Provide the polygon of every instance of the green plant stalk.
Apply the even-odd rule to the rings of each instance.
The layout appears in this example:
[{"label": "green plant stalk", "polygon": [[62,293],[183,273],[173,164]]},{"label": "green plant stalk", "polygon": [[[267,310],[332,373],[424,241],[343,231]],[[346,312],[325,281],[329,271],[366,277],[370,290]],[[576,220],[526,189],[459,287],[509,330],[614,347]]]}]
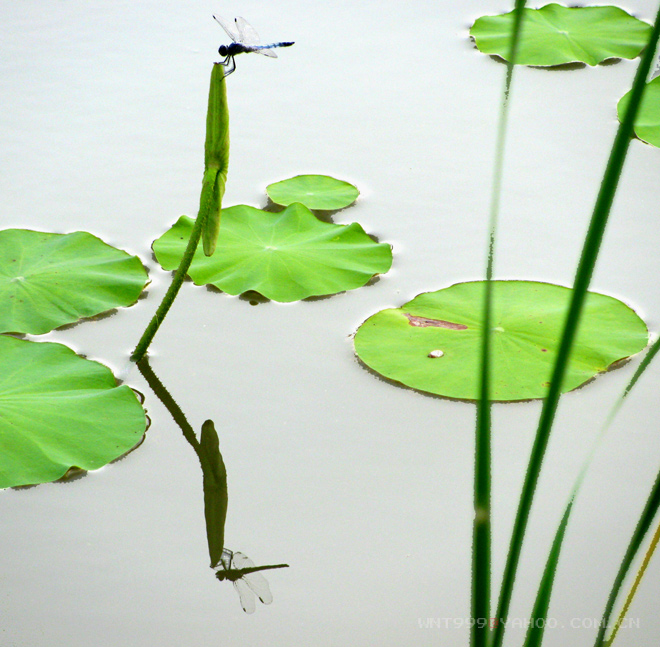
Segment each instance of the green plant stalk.
[{"label": "green plant stalk", "polygon": [[[569,496],[565,511],[554,538],[550,556],[537,595],[537,601],[534,609],[525,647],[530,647],[541,644],[545,620],[554,583],[554,577],[556,565],[563,542],[565,531],[572,509],[573,504],[583,483],[596,451],[625,399],[650,363],[660,349],[660,337],[651,347],[640,364],[626,387],[613,406],[595,439],[589,452],[583,463],[577,478]],[[556,553],[555,564],[551,567],[550,562],[553,558]],[[634,589],[630,595],[634,595]],[[542,600],[547,601],[544,605]],[[539,618],[543,622],[538,622]]]},{"label": "green plant stalk", "polygon": [[214,184],[211,180],[211,172],[207,181],[204,182],[201,196],[199,213],[192,230],[190,238],[180,264],[175,273],[173,280],[155,314],[148,325],[131,356],[131,360],[136,363],[143,359],[152,340],[174,301],[184,280],[198,246],[204,225],[210,211]]},{"label": "green plant stalk", "polygon": [[634,122],[654,55],[660,32],[660,8],[650,39],[635,76],[629,105],[624,118],[618,129],[600,188],[578,266],[565,325],[559,347],[551,381],[541,414],[519,503],[503,578],[497,614],[498,621],[493,634],[493,647],[501,647],[516,573],[530,511],[538,478],[560,396],[562,383],[586,294],[594,269],[612,204],[625,159],[629,142],[632,135]]},{"label": "green plant stalk", "polygon": [[228,110],[223,66],[217,63],[212,67],[207,114],[205,149],[205,170],[203,178],[199,212],[186,249],[164,298],[143,334],[131,356],[132,362],[139,362],[145,355],[150,344],[176,297],[192,261],[201,237],[204,238],[203,247],[206,255],[211,255],[215,249],[220,220],[221,204],[226,182],[229,152]]},{"label": "green plant stalk", "polygon": [[595,643],[595,647],[603,647],[605,640],[605,635],[611,615],[622,585],[637,553],[660,507],[660,471],[655,482],[636,527],[617,574],[610,592],[597,637]]},{"label": "green plant stalk", "polygon": [[491,285],[494,230],[490,230],[489,257],[483,309],[484,327],[482,337],[482,346],[480,398],[477,404],[477,412],[475,442],[474,510],[472,546],[472,586],[471,611],[472,615],[471,642],[472,647],[484,647],[488,645],[489,634],[491,571],[491,444],[490,439],[491,427],[490,376],[490,351],[492,296],[492,289]]},{"label": "green plant stalk", "polygon": [[205,148],[205,178],[207,173],[215,171],[215,182],[209,214],[202,234],[204,254],[211,257],[215,250],[219,231],[222,200],[224,195],[228,169],[229,155],[229,118],[224,71],[224,67],[217,62],[213,67],[211,77],[208,103]]},{"label": "green plant stalk", "polygon": [[522,11],[526,0],[517,0],[515,11],[510,53],[504,88],[504,99],[500,112],[491,198],[486,276],[483,304],[483,328],[481,340],[480,375],[480,395],[477,406],[475,442],[474,511],[472,546],[471,647],[487,647],[490,633],[491,559],[491,442],[490,359],[492,308],[492,284],[496,233],[499,212],[511,83],[522,21]]},{"label": "green plant stalk", "polygon": [[571,500],[564,513],[550,551],[531,617],[530,626],[525,640],[524,647],[541,647],[547,614],[549,607],[554,579],[564,537],[569,518],[572,510],[573,500]]},{"label": "green plant stalk", "polygon": [[[612,632],[605,644],[609,647],[613,642],[637,590],[646,569],[660,539],[660,525],[655,533],[648,550],[624,605],[619,615]],[[629,393],[660,349],[660,337],[652,345],[630,381],[623,394],[615,406],[609,418],[613,417],[620,407],[623,400]],[[618,597],[620,588],[627,575],[627,568],[622,576],[617,578],[608,599],[608,608],[603,615],[604,627],[608,624],[612,609]],[[660,472],[656,478],[660,481]],[[603,641],[603,636],[599,636],[599,640]],[[632,566],[632,559],[627,567]],[[653,496],[653,491],[650,496],[650,501]],[[646,507],[653,504],[648,502]],[[642,518],[638,523],[642,523]]]},{"label": "green plant stalk", "polygon": [[617,411],[624,399],[630,392],[636,383],[660,349],[660,336],[651,346],[625,389],[615,410],[610,417]]},{"label": "green plant stalk", "polygon": [[650,545],[645,555],[632,587],[627,597],[623,607],[618,617],[612,632],[606,643],[606,647],[610,647],[615,639],[619,629],[623,622],[641,581],[660,540],[660,523],[655,532]]}]

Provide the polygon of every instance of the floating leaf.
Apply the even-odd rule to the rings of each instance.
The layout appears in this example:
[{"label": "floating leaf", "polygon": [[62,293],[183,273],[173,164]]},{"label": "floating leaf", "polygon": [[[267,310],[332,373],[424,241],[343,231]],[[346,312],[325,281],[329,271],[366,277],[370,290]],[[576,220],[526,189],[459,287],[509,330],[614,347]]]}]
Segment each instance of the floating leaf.
[{"label": "floating leaf", "polygon": [[25,341],[0,335],[0,488],[53,481],[61,477],[73,466],[86,470],[97,469],[129,451],[141,440],[146,428],[145,413],[134,392],[127,386],[118,386],[110,370],[101,364],[79,357],[70,349],[60,344]]},{"label": "floating leaf", "polygon": [[297,201],[310,209],[319,210],[335,210],[347,207],[357,199],[359,192],[355,186],[347,182],[323,175],[301,175],[269,185],[266,189],[268,195],[274,203],[287,206]]},{"label": "floating leaf", "polygon": [[[660,75],[647,83],[644,92],[639,110],[634,125],[635,134],[639,139],[656,147],[660,147]],[[618,116],[620,121],[622,121],[629,102],[631,90],[620,99],[617,108]]]},{"label": "floating leaf", "polygon": [[58,234],[16,229],[0,230],[0,301],[3,305],[0,311],[0,332],[12,332],[42,334],[60,326],[72,323],[83,317],[90,317],[116,307],[130,305],[136,301],[147,282],[147,274],[139,259],[108,245],[85,231],[68,234]]},{"label": "floating leaf", "polygon": [[[478,399],[479,378],[483,281],[456,284],[440,291],[421,294],[400,308],[382,310],[365,321],[354,336],[357,356],[367,365],[384,376],[419,390],[459,399]],[[571,293],[570,289],[546,283],[522,281],[495,281],[493,285],[492,398],[500,401],[542,398],[546,393]],[[575,389],[616,361],[641,351],[648,341],[648,331],[643,321],[626,305],[614,298],[596,293],[588,293],[577,338],[562,391]]]},{"label": "floating leaf", "polygon": [[[593,66],[609,58],[621,58],[632,59],[639,55],[646,45],[651,31],[651,26],[631,16],[620,8],[611,6],[599,7],[575,7],[569,8],[553,3],[538,9],[524,9],[522,31],[515,63],[536,66],[553,66],[575,62],[583,62]],[[479,50],[486,54],[494,54],[508,60],[514,11],[497,16],[485,16],[478,19],[470,31]]]},{"label": "floating leaf", "polygon": [[[197,285],[211,284],[230,294],[235,295],[251,290],[275,301],[289,302],[312,296],[326,295],[363,286],[374,274],[388,271],[392,261],[390,245],[375,243],[357,223],[342,225],[321,222],[303,205],[295,203],[279,213],[266,212],[249,206],[241,205],[223,209],[216,251],[212,257],[204,257],[199,248],[187,273]],[[193,220],[183,215],[172,228],[154,242],[153,247],[157,259],[164,269],[171,270],[178,266],[192,229]]]}]

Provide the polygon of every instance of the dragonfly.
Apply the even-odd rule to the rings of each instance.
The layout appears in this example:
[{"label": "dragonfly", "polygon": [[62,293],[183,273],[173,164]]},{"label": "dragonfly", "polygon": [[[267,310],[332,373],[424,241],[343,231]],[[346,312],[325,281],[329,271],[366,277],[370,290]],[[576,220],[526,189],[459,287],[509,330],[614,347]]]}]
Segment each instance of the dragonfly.
[{"label": "dragonfly", "polygon": [[241,552],[234,552],[224,547],[219,563],[215,566],[216,576],[220,581],[228,580],[232,582],[238,594],[242,608],[248,614],[254,613],[256,606],[255,594],[263,604],[272,604],[273,598],[268,582],[259,571],[289,567],[289,564],[283,564],[256,566],[253,561]]},{"label": "dragonfly", "polygon": [[251,52],[256,52],[276,59],[277,55],[273,50],[274,48],[291,46],[295,42],[281,42],[266,44],[261,44],[259,36],[252,26],[244,18],[238,17],[234,20],[236,31],[234,32],[227,22],[220,17],[214,15],[213,17],[224,30],[233,42],[229,45],[221,45],[218,51],[221,56],[226,57],[220,62],[225,68],[225,77],[234,71],[236,66],[234,58],[237,54]]}]

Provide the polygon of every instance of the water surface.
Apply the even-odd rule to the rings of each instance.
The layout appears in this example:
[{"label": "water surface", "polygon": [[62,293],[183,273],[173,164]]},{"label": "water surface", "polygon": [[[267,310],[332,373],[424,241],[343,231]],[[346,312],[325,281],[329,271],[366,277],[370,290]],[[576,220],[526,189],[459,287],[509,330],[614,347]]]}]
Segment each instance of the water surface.
[{"label": "water surface", "polygon": [[[217,581],[208,567],[201,475],[196,456],[137,370],[127,382],[144,393],[152,425],[142,446],[122,460],[75,481],[4,492],[1,501],[2,645],[8,647],[115,645],[420,645],[466,646],[468,638],[474,407],[394,387],[373,377],[355,360],[350,335],[374,311],[403,304],[418,293],[482,277],[496,122],[505,67],[474,50],[466,31],[479,15],[510,10],[506,2],[417,2],[412,12],[399,3],[260,3],[92,2],[7,2],[3,12],[0,87],[3,100],[0,190],[4,226],[64,232],[85,229],[142,258],[151,271],[149,298],[115,315],[44,336],[119,370],[170,282],[151,257],[150,244],[183,213],[195,215],[201,184],[206,103],[211,65],[225,36],[211,18],[212,13],[246,16],[266,40],[296,40],[277,60],[243,55],[228,82],[232,146],[225,204],[265,205],[265,185],[301,173],[327,173],[356,183],[362,192],[356,205],[333,216],[338,224],[356,221],[394,248],[394,268],[373,285],[326,299],[260,306],[186,283],[152,347],[152,366],[198,431],[208,418],[215,421],[228,474],[227,548],[247,553],[257,564],[288,562],[291,568],[267,572],[275,603],[247,617],[229,583]],[[523,68],[516,70],[496,266],[496,277],[570,283],[617,122],[616,102],[629,88],[637,62],[624,61],[614,65],[558,71]],[[578,647],[594,639],[588,622],[601,613],[612,579],[658,467],[660,448],[656,411],[659,368],[654,367],[632,395],[592,468],[568,531],[550,614],[568,628],[547,632],[547,646]],[[659,150],[633,141],[592,288],[630,303],[656,331],[660,317],[658,234]],[[541,478],[510,616],[527,617],[544,560],[573,480],[611,401],[634,372],[636,361],[563,398]],[[494,407],[494,586],[498,586],[540,403]],[[620,634],[618,646],[657,644],[660,564],[653,561],[630,613],[641,625]],[[650,21],[656,4],[639,0],[626,8]],[[512,630],[507,645],[520,644],[524,631]],[[569,629],[575,618],[588,628]]]}]

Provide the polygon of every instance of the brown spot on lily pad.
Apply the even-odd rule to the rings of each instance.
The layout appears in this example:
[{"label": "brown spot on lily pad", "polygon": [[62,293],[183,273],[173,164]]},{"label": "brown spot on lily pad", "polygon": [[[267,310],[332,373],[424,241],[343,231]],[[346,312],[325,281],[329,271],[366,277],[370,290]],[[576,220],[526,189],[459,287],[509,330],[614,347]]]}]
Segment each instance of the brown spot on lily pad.
[{"label": "brown spot on lily pad", "polygon": [[427,318],[404,313],[408,319],[411,326],[422,327],[436,327],[457,330],[464,330],[468,328],[466,325],[443,320]]}]

